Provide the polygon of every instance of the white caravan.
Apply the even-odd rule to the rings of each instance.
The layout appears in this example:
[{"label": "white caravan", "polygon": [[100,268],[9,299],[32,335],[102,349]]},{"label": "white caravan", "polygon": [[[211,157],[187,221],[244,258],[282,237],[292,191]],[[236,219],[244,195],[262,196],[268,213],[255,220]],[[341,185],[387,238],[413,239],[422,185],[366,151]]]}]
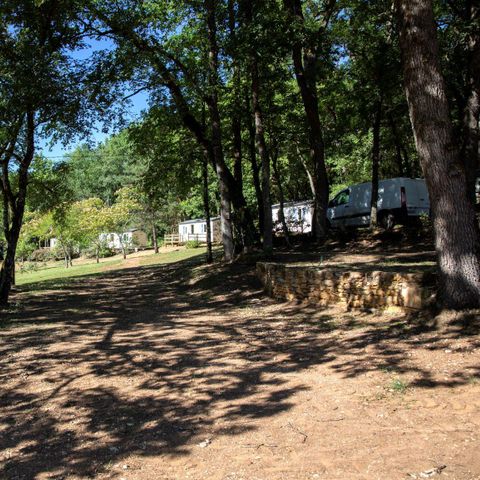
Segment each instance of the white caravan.
[{"label": "white caravan", "polygon": [[[428,215],[430,211],[430,204],[426,185],[424,179],[395,178],[379,181],[378,202],[378,220],[380,225],[388,229],[399,223],[407,223],[409,219],[423,215]],[[341,191],[329,203],[329,207],[327,211],[327,218],[332,228],[370,226],[371,195],[372,183],[368,182],[351,186]]]},{"label": "white caravan", "polygon": [[[291,202],[284,203],[284,215],[289,231],[297,234],[310,233],[312,229],[312,222],[313,202],[309,200],[305,201]],[[280,204],[274,204],[272,207],[272,219],[274,223],[274,229],[276,233],[282,233],[282,228],[279,217]]]}]

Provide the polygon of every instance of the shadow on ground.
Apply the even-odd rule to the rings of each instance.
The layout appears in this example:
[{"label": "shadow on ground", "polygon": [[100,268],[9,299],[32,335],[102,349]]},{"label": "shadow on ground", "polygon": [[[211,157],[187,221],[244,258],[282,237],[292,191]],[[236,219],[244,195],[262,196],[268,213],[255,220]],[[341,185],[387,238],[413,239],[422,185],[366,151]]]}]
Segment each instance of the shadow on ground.
[{"label": "shadow on ground", "polygon": [[470,330],[465,330],[461,318],[440,334],[434,325],[422,321],[403,318],[370,323],[368,315],[346,314],[339,317],[312,307],[278,303],[264,297],[251,265],[201,266],[199,258],[168,265],[127,269],[73,280],[69,285],[51,282],[19,293],[20,307],[9,314],[8,322],[0,332],[0,376],[3,386],[0,401],[0,450],[4,455],[2,479],[33,479],[47,472],[57,479],[73,475],[93,478],[130,455],[182,456],[188,454],[202,438],[221,435],[232,436],[255,428],[255,420],[273,416],[292,407],[294,394],[309,386],[288,384],[288,375],[323,363],[346,379],[380,369],[415,374],[417,387],[459,386],[480,375],[480,368],[471,373],[459,372],[451,382],[440,381],[410,361],[406,353],[411,348],[445,349],[445,340],[476,333],[477,317],[469,322]]}]

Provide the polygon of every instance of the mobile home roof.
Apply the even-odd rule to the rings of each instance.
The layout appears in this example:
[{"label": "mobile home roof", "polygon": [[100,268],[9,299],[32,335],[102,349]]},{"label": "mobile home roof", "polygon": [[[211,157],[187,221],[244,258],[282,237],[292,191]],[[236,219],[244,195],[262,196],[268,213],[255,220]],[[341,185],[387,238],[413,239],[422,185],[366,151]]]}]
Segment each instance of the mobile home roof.
[{"label": "mobile home roof", "polygon": [[[190,220],[186,220],[179,223],[179,225],[189,224],[200,223],[205,223],[206,221],[206,219],[192,219]],[[219,219],[220,217],[216,216],[218,217],[213,217],[210,219],[211,221]]]}]

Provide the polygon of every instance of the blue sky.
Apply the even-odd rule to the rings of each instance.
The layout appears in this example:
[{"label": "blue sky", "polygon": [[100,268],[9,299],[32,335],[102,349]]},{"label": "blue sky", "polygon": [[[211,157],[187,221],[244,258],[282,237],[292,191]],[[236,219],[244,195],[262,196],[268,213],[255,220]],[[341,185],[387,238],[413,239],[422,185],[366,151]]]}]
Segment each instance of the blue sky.
[{"label": "blue sky", "polygon": [[[38,146],[38,152],[47,157],[58,159],[62,158],[65,154],[74,150],[77,145],[84,142],[86,140],[80,140],[66,146],[61,143],[54,143],[52,146],[49,139],[43,139]],[[71,56],[73,59],[84,60],[89,58],[95,51],[106,50],[110,50],[114,48],[113,42],[109,39],[95,40],[97,39],[89,39],[85,48],[80,50],[74,51]],[[148,92],[141,92],[130,98],[130,104],[127,113],[127,117],[133,121],[139,117],[142,111],[147,108],[148,98]],[[105,133],[102,130],[103,124],[93,124],[91,132],[90,141],[97,143],[101,142],[107,138],[113,132]]]}]

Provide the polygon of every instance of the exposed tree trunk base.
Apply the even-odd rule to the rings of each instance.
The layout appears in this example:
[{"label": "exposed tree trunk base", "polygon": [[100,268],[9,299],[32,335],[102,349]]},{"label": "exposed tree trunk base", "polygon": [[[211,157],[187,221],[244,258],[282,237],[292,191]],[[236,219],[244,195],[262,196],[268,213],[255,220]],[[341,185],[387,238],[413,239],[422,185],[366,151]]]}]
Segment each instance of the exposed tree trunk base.
[{"label": "exposed tree trunk base", "polygon": [[400,46],[403,53],[405,86],[416,146],[428,188],[433,218],[436,251],[438,256],[439,286],[438,298],[444,307],[454,309],[476,308],[480,306],[480,237],[478,224],[473,207],[467,196],[467,185],[464,168],[460,158],[460,152],[454,136],[444,78],[440,69],[440,62],[432,0],[396,0],[400,26]]}]

